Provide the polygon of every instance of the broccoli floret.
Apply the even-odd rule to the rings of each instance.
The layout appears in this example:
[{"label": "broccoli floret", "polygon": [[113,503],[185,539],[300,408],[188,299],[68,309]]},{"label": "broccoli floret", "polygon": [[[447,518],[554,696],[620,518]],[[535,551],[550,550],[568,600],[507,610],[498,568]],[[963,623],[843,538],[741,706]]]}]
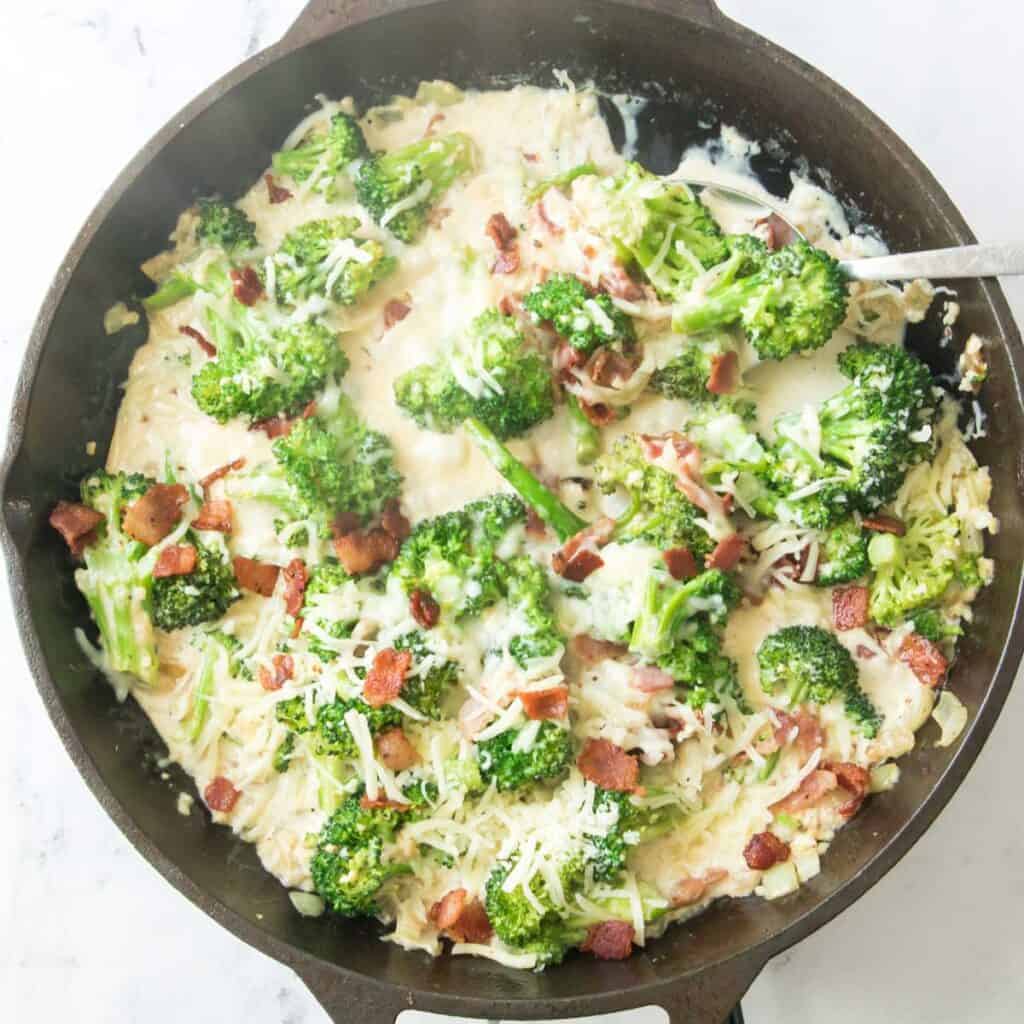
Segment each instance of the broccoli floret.
[{"label": "broccoli floret", "polygon": [[553,656],[563,648],[564,640],[558,629],[552,608],[550,588],[546,571],[529,556],[517,556],[506,563],[506,591],[509,604],[526,624],[524,632],[513,636],[508,644],[509,653],[524,670],[532,660]]},{"label": "broccoli floret", "polygon": [[862,578],[870,571],[868,553],[868,534],[853,519],[849,519],[828,531],[820,543],[819,557],[815,584],[822,587],[838,585]]},{"label": "broccoli floret", "polygon": [[300,183],[312,178],[311,187],[326,194],[329,199],[333,196],[337,177],[349,164],[367,153],[367,146],[361,129],[355,119],[339,111],[332,116],[327,126],[312,132],[294,148],[277,152],[273,155],[272,166],[277,173],[289,176]]},{"label": "broccoli floret", "polygon": [[685,400],[695,404],[708,403],[729,404],[732,396],[714,394],[707,389],[715,360],[723,357],[734,349],[729,337],[720,333],[689,338],[678,354],[652,375],[648,387],[668,398]]},{"label": "broccoli floret", "polygon": [[418,523],[393,562],[390,574],[399,580],[407,593],[417,590],[428,591],[441,607],[443,616],[457,619],[476,615],[505,597],[507,570],[497,552],[509,531],[525,522],[526,512],[521,502],[511,495],[498,494],[468,504],[462,508]]},{"label": "broccoli floret", "polygon": [[386,254],[380,241],[353,237],[360,224],[357,218],[343,216],[306,222],[288,234],[273,258],[276,296],[279,304],[295,304],[314,295],[324,296],[342,305],[353,305],[375,284],[394,271],[398,261]]},{"label": "broccoli floret", "polygon": [[933,512],[912,519],[907,525],[905,535],[900,537],[890,533],[874,533],[868,545],[868,555],[874,575],[870,585],[870,614],[875,621],[884,626],[895,627],[908,617],[909,613],[938,601],[954,579],[960,555],[959,528],[956,517]]},{"label": "broccoli floret", "polygon": [[608,199],[600,230],[612,240],[625,262],[635,262],[662,296],[669,299],[678,297],[699,274],[725,260],[729,254],[728,245],[716,222],[698,198],[682,183],[670,182],[651,174],[636,163],[629,163],[623,173],[605,183]]},{"label": "broccoli floret", "polygon": [[798,625],[785,627],[768,636],[759,647],[757,654],[761,686],[769,694],[785,694],[789,708],[805,702],[823,705],[835,698],[843,699],[846,714],[868,738],[875,736],[881,724],[881,717],[859,685],[857,665],[849,652],[832,633],[815,626]]},{"label": "broccoli floret", "polygon": [[206,244],[220,247],[229,253],[255,248],[257,244],[255,225],[242,210],[215,197],[198,199],[199,221],[195,232],[199,241]]},{"label": "broccoli floret", "polygon": [[936,644],[941,644],[950,640],[954,641],[964,633],[958,619],[949,617],[937,608],[920,608],[910,613],[907,618],[913,625],[915,632]]},{"label": "broccoli floret", "polygon": [[569,415],[569,430],[574,442],[576,460],[581,465],[588,465],[594,462],[600,454],[602,445],[600,431],[585,414],[576,395],[567,392],[566,396],[566,405]]},{"label": "broccoli floret", "polygon": [[412,872],[412,867],[404,861],[387,860],[386,850],[403,824],[408,820],[408,812],[392,808],[362,808],[358,795],[352,795],[331,815],[318,836],[317,848],[310,868],[315,889],[335,912],[348,917],[375,915],[379,909],[377,902],[381,888],[395,877]]},{"label": "broccoli floret", "polygon": [[539,352],[526,350],[524,338],[513,318],[503,316],[492,308],[474,320],[457,349],[439,361],[414,367],[394,380],[395,402],[423,428],[449,433],[469,417],[477,417],[502,439],[521,435],[554,413],[554,401],[549,364]]},{"label": "broccoli floret", "polygon": [[303,735],[310,734],[313,752],[318,756],[327,757],[355,758],[360,753],[345,719],[346,714],[353,710],[363,716],[372,735],[400,725],[402,721],[402,714],[390,704],[373,708],[359,697],[345,698],[338,697],[328,703],[320,705],[317,709],[314,723],[310,723],[305,708],[305,699],[300,696],[279,702],[275,707],[276,718],[293,733]]},{"label": "broccoli floret", "polygon": [[739,323],[762,359],[782,359],[796,352],[819,348],[826,343],[845,318],[847,301],[846,282],[836,260],[802,240],[771,253],[748,238],[742,245],[733,246],[733,252],[713,280],[679,297],[673,318],[673,328],[683,333],[699,333]]},{"label": "broccoli floret", "polygon": [[292,758],[294,754],[295,744],[295,733],[289,732],[284,739],[278,746],[274,753],[272,761],[274,770],[279,773],[284,773],[289,769]]},{"label": "broccoli floret", "polygon": [[605,836],[590,836],[586,860],[593,865],[593,878],[599,882],[615,882],[625,868],[630,849],[640,844],[652,841],[672,831],[682,818],[678,805],[663,805],[659,807],[640,806],[629,793],[599,789],[595,795],[594,810],[599,814],[608,814],[614,809],[616,817]]},{"label": "broccoli floret", "polygon": [[500,791],[517,790],[534,783],[557,778],[566,772],[572,757],[572,746],[569,732],[553,721],[547,720],[541,722],[531,747],[523,750],[513,749],[521,729],[509,729],[476,745],[481,775],[486,783],[494,782]]},{"label": "broccoli floret", "polygon": [[158,658],[152,616],[152,571],[158,556],[144,544],[135,540],[122,530],[122,519],[127,508],[146,493],[154,481],[140,474],[108,473],[101,469],[84,480],[81,486],[82,502],[106,517],[97,529],[97,539],[84,549],[84,566],[75,572],[76,585],[85,597],[98,629],[106,663],[114,672],[131,674],[146,684],[155,684],[158,674]]},{"label": "broccoli floret", "polygon": [[523,299],[523,305],[536,321],[549,323],[571,346],[584,353],[589,353],[600,346],[609,346],[621,349],[632,346],[635,341],[635,332],[630,318],[614,304],[610,296],[604,293],[593,294],[579,279],[569,274],[555,274],[531,289]]},{"label": "broccoli floret", "polygon": [[152,596],[152,614],[154,624],[161,629],[170,631],[219,619],[240,595],[233,569],[222,544],[214,548],[203,543],[193,534],[187,534],[184,542],[195,548],[197,553],[195,570],[189,574],[158,578],[153,581]]},{"label": "broccoli floret", "polygon": [[331,536],[331,527],[340,512],[352,512],[364,523],[379,515],[385,503],[399,496],[402,479],[394,464],[393,450],[386,436],[367,427],[345,395],[337,394],[320,404],[316,415],[298,420],[287,434],[273,443],[274,463],[257,465],[232,475],[228,481],[228,492],[231,496],[269,502],[279,508],[291,522],[309,522],[321,537]]},{"label": "broccoli floret", "polygon": [[237,638],[220,630],[213,630],[198,637],[195,642],[202,651],[197,681],[193,690],[192,702],[186,719],[187,735],[190,742],[194,743],[198,741],[209,714],[209,704],[218,670],[226,658],[229,671],[233,676],[238,670],[236,655],[242,644]]},{"label": "broccoli floret", "polygon": [[[440,660],[431,649],[427,638],[423,632],[416,630],[396,638],[392,646],[397,650],[408,650],[414,655],[413,670],[402,686],[401,699],[430,719],[439,720],[443,715],[443,700],[459,679],[459,664],[451,659]],[[430,658],[430,666],[425,672],[419,673],[419,662]]]},{"label": "broccoli floret", "polygon": [[193,397],[201,410],[223,424],[238,415],[255,422],[298,412],[312,400],[332,378],[340,378],[348,368],[348,360],[333,332],[316,320],[273,328],[251,308],[231,299],[224,314],[209,306],[205,314],[217,354],[193,377],[191,389]]},{"label": "broccoli floret", "polygon": [[386,228],[397,238],[407,243],[415,241],[426,225],[431,208],[457,177],[473,168],[473,145],[469,137],[459,132],[445,136],[429,137],[391,152],[371,155],[361,165],[355,181],[357,198],[377,223]]},{"label": "broccoli floret", "polygon": [[338,612],[331,602],[324,602],[325,596],[334,594],[354,583],[354,578],[350,576],[340,563],[332,559],[319,564],[310,573],[304,593],[304,602],[300,614],[303,624],[303,633],[309,652],[327,664],[337,659],[338,652],[332,641],[350,637],[360,617],[360,602],[358,596],[354,600],[349,614],[341,618],[333,617],[321,609],[324,604],[335,617]]},{"label": "broccoli floret", "polygon": [[699,564],[714,546],[709,534],[697,523],[705,515],[686,498],[676,485],[677,477],[652,463],[645,456],[638,435],[626,435],[617,441],[611,451],[605,454],[596,464],[596,479],[603,492],[610,493],[622,488],[629,497],[630,505],[616,521],[615,538],[622,541],[645,541],[662,550],[683,546],[688,548]]}]

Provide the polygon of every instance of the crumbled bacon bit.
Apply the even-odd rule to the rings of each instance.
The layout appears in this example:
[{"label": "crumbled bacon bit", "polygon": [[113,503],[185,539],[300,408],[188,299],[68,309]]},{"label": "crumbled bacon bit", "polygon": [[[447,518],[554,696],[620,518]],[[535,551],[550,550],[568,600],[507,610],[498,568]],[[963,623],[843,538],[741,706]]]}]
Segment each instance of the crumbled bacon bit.
[{"label": "crumbled bacon bit", "polygon": [[544,226],[552,235],[557,236],[564,234],[564,229],[562,225],[551,218],[546,208],[546,202],[547,194],[545,191],[545,195],[535,204],[534,208],[541,222]]},{"label": "crumbled bacon bit", "polygon": [[297,616],[301,610],[304,600],[304,593],[309,580],[309,575],[305,562],[300,558],[295,558],[283,569],[284,581],[283,598],[287,613],[292,616]]},{"label": "crumbled bacon bit", "polygon": [[781,862],[788,860],[790,855],[790,849],[788,845],[771,832],[765,831],[754,835],[744,848],[743,855],[748,867],[753,870],[764,871]]},{"label": "crumbled bacon bit", "polygon": [[899,660],[907,664],[921,683],[933,689],[941,685],[948,669],[948,661],[937,645],[916,633],[910,633],[903,639],[898,652]]},{"label": "crumbled bacon bit", "polygon": [[132,538],[150,546],[158,543],[171,533],[178,522],[181,510],[188,500],[188,490],[181,484],[158,484],[153,485],[136,501],[128,508],[123,520],[123,529]]},{"label": "crumbled bacon bit", "polygon": [[57,503],[50,515],[49,520],[50,525],[59,532],[67,544],[72,554],[76,557],[80,556],[86,547],[96,539],[96,528],[104,521],[104,516],[90,507],[80,503],[63,501]]},{"label": "crumbled bacon bit", "polygon": [[654,665],[641,665],[634,667],[630,675],[630,685],[641,692],[650,693],[669,690],[675,687],[675,679],[668,673]]},{"label": "crumbled bacon bit", "polygon": [[491,273],[504,275],[513,274],[519,270],[520,264],[520,257],[518,248],[517,247],[500,251],[497,255],[491,267]]},{"label": "crumbled bacon bit", "polygon": [[643,287],[631,277],[620,265],[616,264],[612,270],[601,276],[600,281],[602,288],[616,298],[627,301],[641,301],[645,296]]},{"label": "crumbled bacon bit", "polygon": [[857,644],[855,651],[855,656],[863,660],[871,660],[877,656],[875,651],[863,644]]},{"label": "crumbled bacon bit", "polygon": [[709,888],[728,877],[728,872],[719,868],[710,868],[700,876],[689,876],[681,878],[673,888],[670,897],[671,906],[675,908],[692,905],[698,902],[702,899]]},{"label": "crumbled bacon bit", "polygon": [[588,362],[587,371],[592,381],[599,386],[606,387],[629,380],[636,368],[637,364],[635,360],[605,346],[600,346]]},{"label": "crumbled bacon bit", "polygon": [[271,174],[267,173],[264,178],[267,188],[269,203],[275,205],[285,202],[293,197],[293,193],[285,187],[279,185],[275,180]]},{"label": "crumbled bacon bit", "polygon": [[215,469],[199,480],[199,484],[205,493],[213,484],[226,476],[230,473],[242,469],[245,465],[246,461],[244,457],[240,457]]},{"label": "crumbled bacon bit", "polygon": [[801,708],[794,716],[775,708],[774,713],[779,723],[775,733],[779,748],[789,742],[793,742],[805,761],[812,755],[815,750],[823,746],[825,739],[823,730],[817,717]]},{"label": "crumbled bacon bit", "polygon": [[371,707],[380,707],[397,698],[400,694],[406,677],[412,666],[412,655],[408,650],[399,651],[392,648],[386,648],[377,652],[372,665],[364,680],[363,697]]},{"label": "crumbled bacon bit", "polygon": [[413,618],[419,625],[426,629],[431,629],[439,622],[441,608],[438,603],[428,591],[416,588],[410,595],[410,610]]},{"label": "crumbled bacon bit", "polygon": [[432,136],[436,125],[445,120],[446,116],[444,113],[436,112],[430,117],[424,133],[424,137]]},{"label": "crumbled bacon bit", "polygon": [[403,514],[397,500],[391,499],[384,504],[381,516],[381,527],[400,542],[408,538],[411,532],[411,523]]},{"label": "crumbled bacon bit", "polygon": [[868,792],[870,784],[870,775],[866,769],[852,762],[828,763],[826,766],[836,779],[838,784],[842,789],[851,794],[851,799],[839,807],[839,813],[845,817],[851,817],[858,811]]},{"label": "crumbled bacon bit", "polygon": [[395,810],[401,812],[409,811],[410,807],[408,803],[392,800],[386,797],[371,798],[364,794],[360,799],[359,804],[360,808],[364,810]]},{"label": "crumbled bacon bit", "polygon": [[386,304],[383,312],[385,328],[389,330],[396,324],[405,319],[411,311],[411,306],[407,303],[399,299],[391,299]]},{"label": "crumbled bacon bit", "polygon": [[561,719],[567,717],[569,705],[568,690],[565,686],[555,686],[543,690],[525,691],[518,691],[516,695],[522,703],[526,715],[529,719],[536,720]]},{"label": "crumbled bacon bit", "polygon": [[282,416],[277,416],[253,422],[249,428],[252,431],[263,431],[270,440],[289,435],[293,426],[293,420]]},{"label": "crumbled bacon bit", "polygon": [[404,732],[399,726],[384,731],[377,735],[375,742],[377,756],[385,767],[392,771],[403,771],[420,761],[419,755]]},{"label": "crumbled bacon bit", "polygon": [[832,593],[832,617],[835,628],[840,631],[845,631],[865,626],[869,620],[869,591],[867,587],[861,586],[836,587]]},{"label": "crumbled bacon bit", "polygon": [[355,575],[371,571],[386,563],[393,561],[398,554],[399,543],[395,536],[381,527],[375,527],[367,531],[356,529],[336,537],[333,543],[335,553],[348,573]]},{"label": "crumbled bacon bit", "polygon": [[576,634],[571,641],[572,652],[579,659],[588,664],[596,664],[606,659],[612,659],[620,657],[626,654],[628,650],[626,646],[595,638],[585,634]]},{"label": "crumbled bacon bit", "polygon": [[338,514],[332,525],[332,534],[335,539],[345,536],[359,529],[361,522],[357,514],[349,511],[345,511]]},{"label": "crumbled bacon bit", "polygon": [[233,283],[233,293],[236,299],[245,306],[253,306],[261,297],[264,293],[263,283],[255,270],[250,265],[240,269],[234,269],[230,270],[230,277]]},{"label": "crumbled bacon bit", "polygon": [[537,538],[542,538],[546,536],[547,530],[546,524],[533,507],[529,506],[526,511],[526,517],[525,530],[528,535]]},{"label": "crumbled bacon bit", "polygon": [[577,760],[577,765],[584,777],[605,789],[626,792],[636,791],[639,776],[639,763],[636,757],[629,754],[619,746],[606,739],[592,739],[588,740]]},{"label": "crumbled bacon bit", "polygon": [[462,943],[486,943],[492,937],[493,931],[484,906],[479,899],[469,900],[467,890],[460,888],[450,891],[429,909],[428,918],[437,929],[455,942]]},{"label": "crumbled bacon bit", "polygon": [[275,588],[280,567],[271,563],[264,563],[242,556],[234,556],[233,565],[236,578],[240,586],[265,597],[271,596]]},{"label": "crumbled bacon bit", "polygon": [[283,686],[285,682],[294,677],[294,660],[290,654],[274,654],[272,661],[273,673],[261,665],[259,672],[259,681],[262,688],[267,691],[277,691]]},{"label": "crumbled bacon bit", "polygon": [[603,559],[594,551],[587,549],[580,549],[571,558],[566,559],[561,551],[555,552],[552,556],[552,567],[557,574],[572,582],[580,583],[604,565]]},{"label": "crumbled bacon bit", "polygon": [[499,212],[491,215],[486,224],[485,232],[500,252],[510,248],[514,245],[518,234],[517,230],[508,220],[504,213]]},{"label": "crumbled bacon bit", "polygon": [[898,517],[878,514],[870,517],[865,517],[862,521],[863,528],[870,531],[894,534],[900,538],[906,534],[906,526]]},{"label": "crumbled bacon bit", "polygon": [[697,564],[692,554],[687,547],[676,547],[663,552],[661,557],[665,563],[669,573],[673,579],[681,581],[687,580],[697,575]]},{"label": "crumbled bacon bit", "polygon": [[225,533],[231,533],[233,528],[233,506],[229,500],[206,500],[201,507],[197,516],[190,524],[197,530],[215,531]]},{"label": "crumbled bacon bit", "polygon": [[756,221],[752,233],[763,241],[768,249],[774,251],[796,240],[792,227],[781,217],[777,213],[772,213],[767,216]]},{"label": "crumbled bacon bit", "polygon": [[190,326],[180,326],[179,332],[193,339],[208,357],[213,358],[217,357],[217,349],[200,331]]},{"label": "crumbled bacon bit", "polygon": [[738,358],[736,352],[729,351],[723,354],[714,356],[711,362],[711,368],[707,385],[708,392],[718,395],[732,394],[736,390],[738,383]]},{"label": "crumbled bacon bit", "polygon": [[613,407],[605,403],[591,403],[579,398],[577,400],[580,410],[586,418],[593,426],[600,427],[606,426],[617,420],[617,412]]},{"label": "crumbled bacon bit", "polygon": [[171,545],[162,549],[153,570],[152,575],[155,579],[191,574],[195,570],[197,562],[197,549],[191,545]]},{"label": "crumbled bacon bit", "polygon": [[609,961],[626,959],[631,955],[635,930],[632,924],[619,920],[611,920],[592,925],[588,930],[585,940],[579,947],[581,951],[592,953],[597,959]]},{"label": "crumbled bacon bit", "polygon": [[712,552],[706,558],[705,563],[707,568],[729,571],[735,567],[741,559],[746,549],[746,540],[739,534],[734,533],[720,540]]},{"label": "crumbled bacon bit", "polygon": [[525,161],[529,163],[535,163],[539,161],[539,155],[533,152],[525,151],[522,154]]},{"label": "crumbled bacon bit", "polygon": [[836,775],[831,771],[820,769],[811,772],[803,779],[798,787],[784,798],[771,806],[772,812],[797,813],[815,804],[825,795],[835,789],[838,785]]},{"label": "crumbled bacon bit", "polygon": [[233,809],[242,793],[228,779],[222,776],[217,776],[204,788],[204,801],[211,810],[228,813]]}]

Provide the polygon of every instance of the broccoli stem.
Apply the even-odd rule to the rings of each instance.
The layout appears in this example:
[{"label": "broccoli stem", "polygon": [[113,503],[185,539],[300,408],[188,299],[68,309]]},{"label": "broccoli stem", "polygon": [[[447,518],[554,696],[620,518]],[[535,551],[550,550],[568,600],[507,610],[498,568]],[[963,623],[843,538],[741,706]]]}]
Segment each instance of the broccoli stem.
[{"label": "broccoli stem", "polygon": [[212,648],[215,641],[207,641],[208,648],[199,680],[195,690],[194,699],[189,718],[188,739],[190,743],[197,743],[207,720],[209,712],[209,699],[212,693],[216,663],[219,656],[218,652]]},{"label": "broccoli stem", "polygon": [[174,273],[152,294],[141,301],[147,313],[153,313],[171,306],[195,293],[199,287],[192,278],[179,273]]},{"label": "broccoli stem", "polygon": [[567,398],[567,404],[570,416],[570,430],[575,441],[576,457],[581,466],[593,463],[600,452],[601,444],[600,433],[598,429],[584,414],[575,395],[569,394]]},{"label": "broccoli stem", "polygon": [[497,438],[491,431],[475,418],[469,418],[463,424],[464,428],[499,473],[510,483],[526,504],[533,508],[540,518],[553,528],[560,540],[565,541],[589,525],[569,509],[522,464]]}]

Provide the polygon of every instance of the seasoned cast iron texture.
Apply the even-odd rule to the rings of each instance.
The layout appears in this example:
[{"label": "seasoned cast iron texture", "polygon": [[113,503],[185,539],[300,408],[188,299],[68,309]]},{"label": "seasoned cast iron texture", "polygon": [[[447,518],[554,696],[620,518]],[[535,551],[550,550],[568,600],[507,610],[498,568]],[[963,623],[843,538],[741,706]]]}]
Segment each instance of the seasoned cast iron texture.
[{"label": "seasoned cast iron texture", "polygon": [[[673,168],[684,146],[707,139],[722,121],[772,143],[754,165],[770,185],[785,190],[795,151],[847,203],[854,217],[876,226],[894,249],[929,248],[973,241],[970,231],[938,183],[888,128],[830,80],[780,49],[725,19],[709,0],[552,3],[548,0],[463,0],[340,4],[314,1],[284,41],[225,76],[169,123],[129,165],[95,209],[58,273],[35,327],[17,392],[3,491],[4,539],[19,625],[42,698],[74,762],[107,811],[141,852],[181,891],[236,935],[297,970],[336,1020],[386,1021],[407,1007],[482,1017],[548,1019],[659,1004],[677,1021],[720,1022],[769,957],[813,931],[858,897],[905,853],[950,797],[989,734],[1023,650],[1017,609],[1024,535],[1017,451],[1024,421],[1019,390],[1020,340],[995,282],[959,283],[962,333],[971,329],[996,340],[986,395],[991,431],[976,449],[993,470],[995,511],[1004,524],[991,549],[1000,569],[996,583],[984,596],[951,683],[970,711],[971,726],[952,748],[936,750],[930,726],[919,748],[904,760],[900,787],[873,799],[833,845],[820,876],[782,901],[728,901],[670,932],[624,963],[602,964],[581,956],[543,974],[512,972],[484,959],[428,957],[379,942],[372,924],[298,917],[281,886],[261,869],[252,849],[196,811],[186,820],[173,810],[176,791],[192,786],[180,772],[167,784],[150,765],[161,746],[135,704],[120,705],[79,651],[71,631],[88,623],[63,544],[45,522],[49,510],[89,468],[102,464],[130,357],[146,335],[143,325],[106,338],[102,314],[114,301],[147,288],[138,263],[162,248],[178,212],[198,194],[218,191],[232,197],[248,186],[317,93],[354,96],[363,107],[425,79],[447,78],[467,87],[525,80],[551,86],[554,66],[610,92],[630,92],[651,98],[641,118],[640,158],[658,172]],[[912,330],[910,343],[936,366],[948,369],[951,356],[937,347],[938,325],[931,321]],[[84,454],[91,438],[100,446],[95,459]]]}]

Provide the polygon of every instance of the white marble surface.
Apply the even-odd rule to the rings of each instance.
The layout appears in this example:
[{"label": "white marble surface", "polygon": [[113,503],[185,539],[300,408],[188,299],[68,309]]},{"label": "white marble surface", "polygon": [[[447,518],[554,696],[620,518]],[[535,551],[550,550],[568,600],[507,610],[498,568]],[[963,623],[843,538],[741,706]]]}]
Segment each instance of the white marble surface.
[{"label": "white marble surface", "polygon": [[[73,769],[46,718],[25,667],[3,587],[0,630],[8,711],[0,719],[0,749],[5,750],[0,977],[0,1018],[14,1021],[163,1022],[244,1021],[248,1024],[319,1024],[327,1018],[293,974],[222,931],[160,879],[107,820]],[[26,338],[49,279],[66,247],[102,189],[152,132],[208,82],[278,36],[301,6],[301,0],[37,0],[0,5],[0,186],[5,220],[0,255],[0,408],[7,407]],[[1024,691],[1017,689],[973,773],[935,826],[891,874],[843,916],[768,966],[743,1003],[751,1024],[789,1020],[996,1023],[1020,1021],[1024,999],[1024,935],[1018,920],[1024,884],[1024,831],[1019,782],[1019,738],[1024,730]],[[1024,54],[1024,9],[1015,1],[862,0],[854,6],[791,0],[722,0],[727,12],[821,67],[864,99],[902,134],[933,169],[983,240],[1024,238],[1024,149],[1018,85]],[[1019,320],[1024,320],[1024,282],[1009,288]],[[657,1018],[638,1012],[637,1024]]]}]

